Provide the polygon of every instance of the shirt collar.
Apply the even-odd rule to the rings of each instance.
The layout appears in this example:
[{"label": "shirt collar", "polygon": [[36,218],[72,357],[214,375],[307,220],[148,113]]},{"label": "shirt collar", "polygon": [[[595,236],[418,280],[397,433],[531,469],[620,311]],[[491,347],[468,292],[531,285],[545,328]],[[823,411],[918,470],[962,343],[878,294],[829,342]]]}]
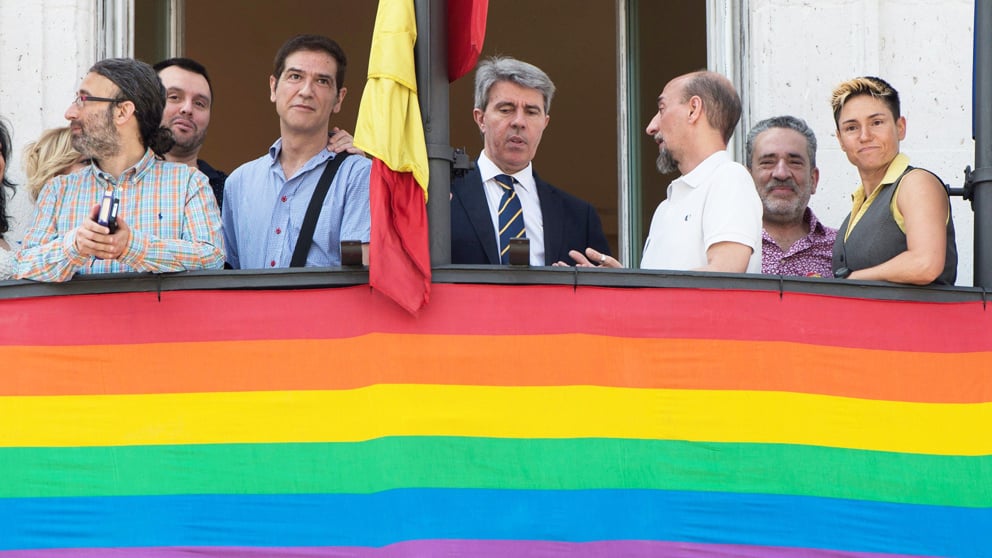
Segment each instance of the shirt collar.
[{"label": "shirt collar", "polygon": [[[822,236],[826,234],[825,226],[820,222],[811,208],[807,206],[804,211],[803,221],[808,224],[808,232],[806,236]],[[774,244],[777,244],[772,236],[767,231],[763,226],[762,228],[762,237],[764,241]]]},{"label": "shirt collar", "polygon": [[721,165],[726,162],[730,161],[730,154],[725,150],[719,150],[710,155],[699,164],[690,172],[680,177],[679,180],[690,187],[695,188],[706,182],[712,173]]},{"label": "shirt collar", "polygon": [[[890,164],[878,188],[873,191],[873,196],[882,189],[881,186],[892,184],[903,174],[910,164],[910,160],[906,154],[899,153]],[[859,205],[865,201],[866,197],[863,183],[856,188],[852,195],[852,200],[855,205]]]},{"label": "shirt collar", "polygon": [[130,176],[132,182],[139,181],[144,175],[155,163],[157,159],[154,153],[151,149],[146,149],[145,154],[134,165],[123,172],[120,177],[115,177],[96,166],[95,162],[90,164],[90,168],[97,178],[114,185],[124,182]]},{"label": "shirt collar", "polygon": [[[296,174],[307,171],[329,159],[333,159],[336,155],[325,148],[323,148],[298,170]],[[281,136],[270,146],[268,154],[270,158],[270,167],[279,165],[279,157],[282,147]]]},{"label": "shirt collar", "polygon": [[823,234],[825,231],[824,226],[818,219],[815,214],[810,207],[806,207],[804,214],[804,220],[809,223],[809,231],[812,233],[816,233]]},{"label": "shirt collar", "polygon": [[[484,151],[479,156],[477,165],[481,175],[482,182],[485,183],[499,175],[506,174],[501,170],[489,159]],[[533,182],[532,175],[533,177],[532,163],[528,163],[526,167],[516,173],[509,175],[517,179],[518,183],[526,187]]]}]

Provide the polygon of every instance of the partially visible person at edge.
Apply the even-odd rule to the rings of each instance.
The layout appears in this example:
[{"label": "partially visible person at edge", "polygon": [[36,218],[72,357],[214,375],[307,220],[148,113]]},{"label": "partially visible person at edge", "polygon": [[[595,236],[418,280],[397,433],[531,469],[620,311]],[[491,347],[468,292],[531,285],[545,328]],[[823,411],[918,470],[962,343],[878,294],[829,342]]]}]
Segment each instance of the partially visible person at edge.
[{"label": "partially visible person at edge", "polygon": [[81,170],[91,164],[91,160],[81,155],[72,145],[72,133],[70,127],[60,127],[45,130],[37,140],[26,145],[23,160],[29,194],[32,200],[36,202],[44,185],[56,176],[68,174]]},{"label": "partially visible person at edge", "polygon": [[[173,144],[170,130],[161,126],[166,91],[151,66],[137,60],[119,58],[101,60],[89,70],[65,113],[73,135],[73,148],[94,162],[79,172],[53,178],[41,192],[33,221],[18,257],[18,277],[46,281],[65,281],[77,273],[104,273],[134,271],[163,272],[223,267],[223,242],[219,212],[204,175],[188,166],[160,160],[156,155],[165,154]],[[120,199],[115,231],[96,222],[101,200],[108,195]]]},{"label": "partially visible person at edge", "polygon": [[11,227],[6,211],[7,203],[7,190],[14,191],[14,185],[6,176],[6,165],[11,153],[11,134],[5,121],[0,118],[0,280],[11,278],[15,272],[15,258],[11,247],[4,237]]},{"label": "partially visible person at edge", "polygon": [[[215,98],[208,72],[202,64],[190,58],[177,57],[161,61],[153,66],[166,89],[167,102],[163,114],[162,126],[170,128],[176,144],[165,155],[165,160],[185,164],[201,171],[207,176],[219,208],[222,209],[223,195],[227,174],[215,168],[198,156],[205,142]],[[335,135],[328,140],[328,149],[336,153],[347,150],[352,153],[362,153],[352,146],[352,138],[349,133],[335,128]]]},{"label": "partially visible person at edge", "polygon": [[323,172],[336,158],[343,157],[323,201],[305,260],[304,266],[328,267],[341,265],[341,240],[362,242],[363,262],[367,263],[370,228],[369,186],[371,162],[364,157],[330,152],[326,149],[331,117],[340,111],[347,92],[344,83],[347,60],[345,53],[335,41],[321,35],[298,35],[285,42],[277,52],[270,78],[270,98],[280,122],[280,136],[264,156],[239,166],[227,180],[224,196],[224,232],[228,264],[235,269],[289,268],[298,242],[307,210]]},{"label": "partially visible person at edge", "polygon": [[759,122],[749,131],[745,144],[745,161],[750,171],[763,206],[762,257],[762,273],[780,275],[818,277],[832,277],[832,251],[837,231],[822,224],[808,205],[811,195],[816,193],[820,173],[816,165],[817,138],[804,120],[788,115],[765,119]]},{"label": "partially visible person at edge", "polygon": [[555,90],[554,84],[546,73],[534,65],[509,57],[496,57],[480,62],[476,72],[473,116],[483,139],[484,147],[473,170],[451,182],[451,257],[454,264],[508,264],[511,238],[529,238],[529,263],[533,266],[552,265],[568,257],[569,251],[590,246],[608,254],[609,247],[598,214],[588,202],[555,187],[538,176],[533,165],[543,133],[550,120],[550,109]]},{"label": "partially visible person at edge", "polygon": [[897,91],[883,79],[868,76],[842,82],[833,90],[832,107],[840,146],[859,173],[862,182],[852,194],[852,210],[841,226],[834,246],[832,266],[835,277],[923,285],[934,284],[953,285],[956,279],[957,257],[954,229],[947,190],[940,178],[928,170],[911,166],[909,158],[900,152],[900,142],[906,135],[906,118],[900,114],[900,103]]},{"label": "partially visible person at edge", "polygon": [[[641,267],[647,269],[690,270],[741,273],[761,273],[761,230],[762,208],[753,180],[745,167],[731,160],[725,148],[741,116],[741,101],[731,82],[725,76],[709,71],[700,71],[680,76],[670,81],[658,97],[658,110],[645,131],[659,146],[657,166],[661,175],[679,171],[683,174],[669,185],[666,198],[656,209],[643,252]],[[584,254],[577,252],[570,254],[581,266],[622,267],[618,260],[589,247]]]}]

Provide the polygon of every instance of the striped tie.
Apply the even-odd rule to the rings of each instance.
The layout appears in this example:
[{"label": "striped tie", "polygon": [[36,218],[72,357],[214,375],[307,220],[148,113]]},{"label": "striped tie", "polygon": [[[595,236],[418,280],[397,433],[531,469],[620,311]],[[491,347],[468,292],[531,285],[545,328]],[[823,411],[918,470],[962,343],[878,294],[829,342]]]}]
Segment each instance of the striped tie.
[{"label": "striped tie", "polygon": [[513,186],[515,179],[507,175],[503,174],[495,176],[495,181],[505,191],[500,201],[498,214],[500,245],[500,259],[502,264],[507,265],[509,261],[509,250],[510,240],[516,238],[526,238],[526,233],[521,204]]}]

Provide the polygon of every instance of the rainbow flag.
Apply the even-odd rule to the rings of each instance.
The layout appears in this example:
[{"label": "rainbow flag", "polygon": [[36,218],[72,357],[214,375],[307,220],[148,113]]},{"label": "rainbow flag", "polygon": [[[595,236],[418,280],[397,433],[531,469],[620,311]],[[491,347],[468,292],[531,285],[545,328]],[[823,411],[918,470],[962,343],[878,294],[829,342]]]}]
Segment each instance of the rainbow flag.
[{"label": "rainbow flag", "polygon": [[992,319],[981,303],[892,302],[761,291],[435,284],[432,304],[415,318],[366,286],[305,290],[130,293],[9,299],[0,302],[0,558],[124,557],[479,557],[710,556],[779,557],[992,556]]}]

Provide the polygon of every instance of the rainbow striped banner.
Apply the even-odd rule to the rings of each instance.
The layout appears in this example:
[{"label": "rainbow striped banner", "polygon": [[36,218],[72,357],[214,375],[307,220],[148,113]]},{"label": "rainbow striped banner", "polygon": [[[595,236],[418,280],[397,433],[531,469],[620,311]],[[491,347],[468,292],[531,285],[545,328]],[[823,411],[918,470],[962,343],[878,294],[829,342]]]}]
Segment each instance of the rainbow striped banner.
[{"label": "rainbow striped banner", "polygon": [[30,298],[0,302],[0,558],[233,556],[354,557],[754,556],[758,557],[992,556],[992,319],[981,303],[890,302],[777,292],[435,284],[431,304],[415,319],[366,286],[292,291],[178,291]]}]

